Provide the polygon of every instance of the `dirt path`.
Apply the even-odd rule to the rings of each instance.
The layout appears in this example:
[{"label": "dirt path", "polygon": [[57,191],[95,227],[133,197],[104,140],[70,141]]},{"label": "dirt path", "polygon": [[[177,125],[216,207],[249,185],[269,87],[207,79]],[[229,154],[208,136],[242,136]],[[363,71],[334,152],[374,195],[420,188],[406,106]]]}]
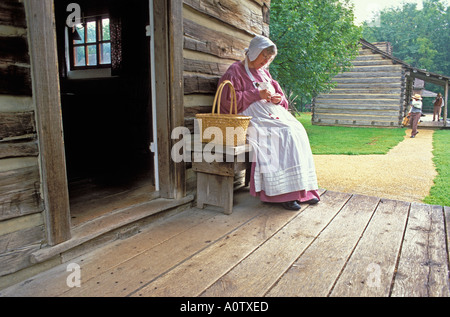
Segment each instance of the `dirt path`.
[{"label": "dirt path", "polygon": [[416,138],[410,139],[411,129],[406,130],[405,139],[385,155],[350,156],[346,155],[314,155],[316,166],[319,186],[325,189],[342,192],[366,195],[412,202],[419,202],[429,194],[430,189],[433,185],[433,180],[437,174],[432,159],[432,138],[434,131],[422,129]]}]

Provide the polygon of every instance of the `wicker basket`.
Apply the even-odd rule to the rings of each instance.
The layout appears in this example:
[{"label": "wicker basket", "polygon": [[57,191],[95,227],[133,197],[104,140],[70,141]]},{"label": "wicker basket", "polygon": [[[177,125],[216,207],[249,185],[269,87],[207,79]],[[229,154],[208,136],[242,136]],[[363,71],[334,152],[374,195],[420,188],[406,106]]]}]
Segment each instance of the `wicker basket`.
[{"label": "wicker basket", "polygon": [[[237,103],[235,90],[230,80],[222,82],[217,91],[214,101],[212,113],[208,114],[198,114],[196,115],[202,134],[202,142],[230,146],[244,145],[246,142],[246,135],[249,124],[252,117],[240,115],[237,114]],[[223,89],[227,84],[230,88],[231,99],[230,114],[221,114],[220,111],[221,98]],[[222,136],[221,138],[218,132],[219,128],[221,132]],[[233,114],[233,105],[235,110],[235,114]],[[205,135],[205,132],[211,135]],[[213,128],[207,131],[206,130],[209,128]],[[215,113],[216,109],[217,105],[217,113]],[[229,128],[227,134],[227,128]]]}]

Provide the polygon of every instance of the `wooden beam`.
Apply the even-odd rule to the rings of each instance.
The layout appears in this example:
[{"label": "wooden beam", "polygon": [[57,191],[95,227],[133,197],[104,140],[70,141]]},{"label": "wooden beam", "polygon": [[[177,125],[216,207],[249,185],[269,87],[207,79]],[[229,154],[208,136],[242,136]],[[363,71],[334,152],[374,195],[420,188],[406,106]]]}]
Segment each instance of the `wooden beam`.
[{"label": "wooden beam", "polygon": [[2,194],[0,197],[0,221],[23,216],[28,214],[39,213],[43,211],[43,206],[39,192],[39,187],[38,185],[40,180],[39,169],[37,165],[3,172],[0,172],[0,190]]},{"label": "wooden beam", "polygon": [[0,121],[2,124],[0,127],[0,140],[5,138],[16,137],[31,134],[35,134],[36,130],[34,118],[34,112],[30,111],[26,112],[10,112],[0,113]]},{"label": "wooden beam", "polygon": [[0,62],[0,94],[17,95],[21,95],[30,96],[32,88],[31,87],[30,75],[30,71],[29,67],[24,66],[20,65],[11,65],[6,63]]},{"label": "wooden beam", "polygon": [[220,23],[224,23],[233,28],[235,28],[249,35],[260,34],[267,36],[269,35],[269,26],[267,22],[268,4],[259,2],[255,2],[261,7],[253,6],[255,5],[248,6],[242,1],[230,0],[217,3],[213,1],[199,0],[183,0],[184,4],[205,15],[211,18],[217,19]]},{"label": "wooden beam", "polygon": [[17,139],[12,141],[0,142],[0,159],[6,158],[21,157],[36,157],[39,155],[39,151],[37,143],[33,134],[33,139],[27,138],[21,139]]},{"label": "wooden beam", "polygon": [[[169,0],[169,40],[171,85],[170,86],[171,116],[170,135],[168,139],[170,146],[170,151],[175,141],[171,139],[171,134],[174,128],[180,127],[184,127],[184,79],[183,74],[184,64],[183,51],[184,45],[183,6],[183,2],[178,0]],[[176,163],[171,158],[170,161],[171,168],[174,172],[172,198],[180,199],[186,196],[186,168],[184,162]]]},{"label": "wooden beam", "polygon": [[26,21],[22,3],[16,0],[2,0],[0,3],[0,25],[7,25],[17,27],[26,27]]},{"label": "wooden beam", "polygon": [[446,80],[445,89],[445,94],[444,99],[445,103],[444,112],[444,127],[447,127],[447,123],[448,109],[448,100],[449,84],[449,80]]},{"label": "wooden beam", "polygon": [[241,60],[244,55],[244,49],[248,46],[248,42],[228,34],[207,28],[193,21],[185,19],[183,22],[184,26],[183,34],[185,35],[184,40],[184,48],[190,50],[204,53],[218,57],[222,59]]},{"label": "wooden beam", "polygon": [[39,135],[43,195],[46,208],[45,213],[49,245],[55,245],[71,239],[70,224],[70,213],[63,138],[58,67],[56,36],[53,6],[53,0],[24,0],[28,24],[30,47],[30,54],[32,68],[33,96],[36,107],[37,128]]},{"label": "wooden beam", "polygon": [[183,55],[183,23],[182,10],[183,2],[174,0],[168,0],[164,1],[154,1],[155,31],[155,59],[156,89],[157,93],[156,98],[156,102],[158,117],[158,124],[157,128],[159,160],[160,182],[160,194],[162,198],[176,199],[185,196],[185,168],[184,163],[180,163],[176,164],[171,158],[171,150],[173,142],[171,135],[173,129],[180,126],[184,126],[184,94],[183,71],[184,64]]}]

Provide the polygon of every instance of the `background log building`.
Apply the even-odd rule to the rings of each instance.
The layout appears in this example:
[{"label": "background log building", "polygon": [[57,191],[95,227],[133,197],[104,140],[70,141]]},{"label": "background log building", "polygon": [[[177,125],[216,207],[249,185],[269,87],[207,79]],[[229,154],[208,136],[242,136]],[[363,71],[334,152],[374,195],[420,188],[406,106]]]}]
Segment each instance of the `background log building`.
[{"label": "background log building", "polygon": [[313,100],[313,124],[322,125],[393,127],[401,127],[402,121],[407,112],[414,89],[413,85],[416,78],[442,86],[446,87],[446,101],[448,97],[448,90],[450,77],[431,73],[425,70],[415,68],[394,57],[391,44],[386,42],[378,43],[370,43],[361,39],[359,55],[353,62],[353,68],[349,71],[337,75],[334,79],[337,85],[330,93],[321,94]]},{"label": "background log building", "polygon": [[[178,141],[170,138],[174,127],[185,126],[192,130],[195,114],[210,111],[218,79],[234,61],[243,59],[243,51],[255,34],[268,35],[270,0],[184,0],[135,0],[131,1],[109,0],[86,1],[44,0],[2,0],[0,7],[0,289],[61,263],[99,244],[138,232],[139,228],[164,212],[178,212],[190,206],[195,197],[187,192],[189,179],[195,176],[186,164],[171,161],[171,148]],[[101,46],[111,44],[111,64],[96,70],[74,66],[71,42],[71,30],[65,23],[70,12],[66,6],[73,1],[81,5],[83,23],[110,21],[111,37],[97,33],[97,55]],[[82,46],[92,55],[87,41]]]}]

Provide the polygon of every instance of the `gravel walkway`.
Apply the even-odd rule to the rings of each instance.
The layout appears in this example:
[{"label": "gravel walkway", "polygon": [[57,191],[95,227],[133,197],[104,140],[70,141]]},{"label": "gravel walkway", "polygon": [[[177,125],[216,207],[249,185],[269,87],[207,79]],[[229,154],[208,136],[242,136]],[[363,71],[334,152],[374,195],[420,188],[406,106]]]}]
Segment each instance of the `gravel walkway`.
[{"label": "gravel walkway", "polygon": [[437,174],[432,159],[432,138],[434,131],[421,129],[415,139],[410,138],[411,130],[407,129],[405,139],[385,155],[366,155],[359,156],[337,155],[314,155],[319,185],[322,188],[334,191],[380,197],[410,202],[419,202],[428,195]]}]

